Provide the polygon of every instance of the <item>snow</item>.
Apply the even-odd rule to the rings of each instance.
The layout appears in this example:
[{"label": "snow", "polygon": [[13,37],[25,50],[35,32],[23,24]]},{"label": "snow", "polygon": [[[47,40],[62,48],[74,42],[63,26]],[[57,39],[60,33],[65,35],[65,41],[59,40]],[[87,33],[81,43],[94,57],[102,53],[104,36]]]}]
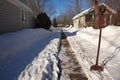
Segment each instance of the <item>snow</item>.
[{"label": "snow", "polygon": [[[47,73],[52,75],[54,75],[51,77],[56,78],[57,76],[57,72],[59,72],[58,68],[57,67],[57,55],[59,46],[60,34],[61,36],[60,31],[58,32],[52,32],[45,30],[41,28],[42,29],[27,29],[16,32],[0,35],[0,79],[3,80],[11,80],[16,79],[14,80],[18,79],[16,78],[24,80],[28,79],[29,80],[36,79],[36,80],[43,77],[44,78],[47,76],[47,74]],[[42,76],[42,74],[40,78],[40,73],[44,74],[46,76]],[[51,69],[51,64],[54,64],[52,68]],[[50,69],[51,71],[48,73],[48,72]],[[48,68],[49,70],[47,70]],[[39,72],[40,71],[42,72]],[[32,75],[34,76],[31,76]],[[19,75],[19,78],[18,77]]]},{"label": "snow", "polygon": [[[59,56],[58,58],[59,53],[60,41],[61,32],[60,30],[61,28],[57,28],[57,29],[52,27],[51,30],[53,31],[48,31],[41,28],[39,29],[26,29],[19,31],[11,33],[0,35],[0,80],[17,80],[15,79],[22,80],[58,80],[59,78],[60,71],[58,66],[59,62]],[[120,36],[119,38],[120,32],[120,26],[109,26],[103,29],[102,34],[102,39],[100,52],[99,65],[101,65],[104,69],[104,71],[100,73],[101,72],[94,71],[90,71],[90,67],[95,64],[97,50],[98,40],[99,30],[97,29],[93,29],[92,27],[84,28],[78,28],[71,26],[67,28],[62,28],[63,30],[66,35],[71,47],[73,50],[78,61],[81,66],[83,71],[89,80],[120,80],[120,75],[119,77],[120,69],[119,70],[120,62]],[[65,60],[67,59],[63,58],[61,58]]]},{"label": "snow", "polygon": [[[89,79],[90,80],[118,80],[120,79],[119,74],[120,70],[119,68],[120,64],[119,60],[120,62],[120,40],[119,42],[120,38],[119,36],[120,34],[120,27],[114,26],[109,26],[103,29],[102,38],[100,53],[99,64],[100,65],[104,67],[104,71],[100,73],[95,71],[90,71],[90,67],[95,64],[97,50],[98,38],[99,30],[96,30],[91,27],[87,28],[82,28],[78,30],[80,31],[78,31],[76,36],[69,36],[68,39],[71,45],[72,45],[72,49],[75,51],[76,55],[77,58],[80,64],[82,64],[82,67],[84,71]],[[71,33],[72,31],[72,30],[70,31]],[[74,30],[76,29],[72,29]]]},{"label": "snow", "polygon": [[32,61],[33,62],[29,64],[26,68],[21,74],[18,79],[19,80],[56,80],[58,77],[59,70],[57,65],[58,63],[58,59],[57,54],[58,56],[57,52],[58,54],[58,49],[59,39],[55,39],[53,40],[48,44],[50,45],[47,45],[45,49],[39,53],[39,55]]}]

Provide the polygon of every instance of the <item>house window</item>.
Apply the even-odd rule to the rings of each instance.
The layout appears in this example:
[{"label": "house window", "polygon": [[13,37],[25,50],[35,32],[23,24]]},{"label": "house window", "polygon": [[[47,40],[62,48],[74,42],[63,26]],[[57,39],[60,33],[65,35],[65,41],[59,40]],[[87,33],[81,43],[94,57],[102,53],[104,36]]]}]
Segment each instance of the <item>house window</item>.
[{"label": "house window", "polygon": [[21,22],[27,22],[27,12],[25,10],[21,9]]},{"label": "house window", "polygon": [[75,21],[74,21],[75,23],[77,22]]},{"label": "house window", "polygon": [[86,15],[85,18],[86,22],[90,22],[92,18],[92,15],[90,14]]}]

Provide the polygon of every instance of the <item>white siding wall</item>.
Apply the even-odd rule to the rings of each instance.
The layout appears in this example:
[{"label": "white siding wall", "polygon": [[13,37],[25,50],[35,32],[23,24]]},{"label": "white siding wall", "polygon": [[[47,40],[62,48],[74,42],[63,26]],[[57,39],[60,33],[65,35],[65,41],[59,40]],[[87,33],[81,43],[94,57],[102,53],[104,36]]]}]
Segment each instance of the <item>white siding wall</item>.
[{"label": "white siding wall", "polygon": [[34,24],[34,18],[32,13],[28,12],[26,12],[27,20],[26,22],[22,22],[21,9],[18,7],[12,4],[6,0],[0,0],[0,33],[12,32],[15,31],[27,28],[33,28],[34,27],[33,22]]},{"label": "white siding wall", "polygon": [[79,19],[76,19],[73,21],[74,27],[79,27],[78,23],[79,25]]},{"label": "white siding wall", "polygon": [[85,16],[81,16],[81,17],[74,20],[73,21],[74,27],[84,27],[85,25]]}]

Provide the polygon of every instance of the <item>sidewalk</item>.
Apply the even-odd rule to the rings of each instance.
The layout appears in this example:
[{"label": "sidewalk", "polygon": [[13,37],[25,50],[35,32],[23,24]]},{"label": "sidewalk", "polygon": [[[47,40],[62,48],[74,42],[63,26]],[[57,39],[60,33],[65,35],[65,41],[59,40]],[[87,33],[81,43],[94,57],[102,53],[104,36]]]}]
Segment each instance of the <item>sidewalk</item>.
[{"label": "sidewalk", "polygon": [[83,71],[81,68],[81,67],[78,62],[72,49],[71,48],[70,44],[69,43],[65,37],[66,36],[62,33],[61,47],[61,51],[60,52],[59,57],[61,61],[60,66],[61,64],[61,75],[60,80],[88,80]]}]

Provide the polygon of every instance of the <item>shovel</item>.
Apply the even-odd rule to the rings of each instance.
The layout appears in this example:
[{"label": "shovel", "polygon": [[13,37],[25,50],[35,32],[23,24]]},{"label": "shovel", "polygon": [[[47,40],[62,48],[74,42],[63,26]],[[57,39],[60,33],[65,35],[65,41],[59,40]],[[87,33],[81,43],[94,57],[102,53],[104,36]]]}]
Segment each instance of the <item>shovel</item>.
[{"label": "shovel", "polygon": [[90,70],[98,71],[99,72],[103,71],[103,67],[98,65],[99,55],[100,49],[101,39],[102,27],[100,27],[99,37],[98,48],[96,60],[96,64],[92,66],[91,66]]},{"label": "shovel", "polygon": [[92,66],[91,66],[90,70],[98,71],[99,72],[103,71],[103,67],[98,65],[99,56],[100,48],[101,40],[102,28],[102,22],[103,18],[102,20],[103,13],[105,12],[105,9],[101,11],[100,20],[100,27],[99,38],[98,47],[96,60],[96,64]]}]

